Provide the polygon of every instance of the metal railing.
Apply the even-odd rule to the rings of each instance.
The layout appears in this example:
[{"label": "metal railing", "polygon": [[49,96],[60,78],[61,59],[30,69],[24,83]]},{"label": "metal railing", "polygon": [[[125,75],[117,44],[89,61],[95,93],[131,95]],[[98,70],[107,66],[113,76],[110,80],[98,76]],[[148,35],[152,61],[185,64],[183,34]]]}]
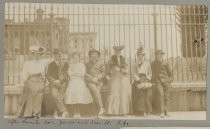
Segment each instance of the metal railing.
[{"label": "metal railing", "polygon": [[6,3],[5,8],[5,62],[4,81],[5,85],[10,85],[20,83],[21,79],[20,74],[23,62],[29,58],[29,46],[33,44],[40,43],[47,48],[47,54],[51,52],[55,48],[60,48],[64,53],[64,57],[68,58],[68,53],[77,49],[81,50],[83,56],[82,59],[85,63],[87,60],[87,53],[90,48],[95,48],[101,51],[101,58],[105,64],[113,53],[112,47],[115,45],[126,45],[123,54],[126,58],[129,64],[131,72],[132,66],[136,59],[136,51],[140,44],[143,44],[146,52],[146,58],[151,61],[154,60],[154,51],[157,49],[162,49],[166,54],[164,58],[168,61],[173,71],[175,81],[178,82],[206,81],[207,45],[207,31],[208,7],[204,5],[177,6],[171,5],[114,5],[108,4],[104,5],[96,4],[52,4],[44,3],[40,4],[34,3]]}]

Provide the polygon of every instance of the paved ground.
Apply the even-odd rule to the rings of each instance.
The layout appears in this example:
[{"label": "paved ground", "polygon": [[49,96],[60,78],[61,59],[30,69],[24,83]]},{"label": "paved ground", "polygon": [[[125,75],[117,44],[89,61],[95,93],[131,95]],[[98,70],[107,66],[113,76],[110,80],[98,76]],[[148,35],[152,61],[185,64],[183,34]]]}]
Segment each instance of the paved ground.
[{"label": "paved ground", "polygon": [[[156,115],[152,115],[149,117],[145,117],[147,118],[140,116],[135,116],[131,115],[125,116],[121,117],[123,116],[103,116],[99,118],[102,119],[136,119],[143,120],[147,119],[152,120],[162,120],[160,119],[167,120],[206,120],[206,112],[204,111],[193,111],[191,112],[170,112],[170,117],[160,118],[160,116]],[[80,119],[92,119],[95,117],[85,116]],[[14,116],[5,116],[5,118],[14,118]],[[48,117],[43,117],[44,119],[49,118],[53,118],[50,116]],[[73,118],[68,118],[71,119]]]}]

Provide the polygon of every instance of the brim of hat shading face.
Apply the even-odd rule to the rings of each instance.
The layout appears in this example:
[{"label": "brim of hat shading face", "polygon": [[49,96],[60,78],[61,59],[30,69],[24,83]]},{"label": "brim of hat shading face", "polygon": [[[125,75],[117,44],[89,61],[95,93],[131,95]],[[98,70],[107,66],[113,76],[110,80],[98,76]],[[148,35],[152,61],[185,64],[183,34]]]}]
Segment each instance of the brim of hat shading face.
[{"label": "brim of hat shading face", "polygon": [[164,55],[166,53],[156,53],[157,56],[157,54],[160,55]]},{"label": "brim of hat shading face", "polygon": [[137,53],[137,55],[145,55],[145,53]]},{"label": "brim of hat shading face", "polygon": [[35,54],[42,54],[46,51],[39,52],[31,50],[32,53]]},{"label": "brim of hat shading face", "polygon": [[100,54],[100,52],[98,51],[89,51],[90,55],[91,53],[95,53]]}]

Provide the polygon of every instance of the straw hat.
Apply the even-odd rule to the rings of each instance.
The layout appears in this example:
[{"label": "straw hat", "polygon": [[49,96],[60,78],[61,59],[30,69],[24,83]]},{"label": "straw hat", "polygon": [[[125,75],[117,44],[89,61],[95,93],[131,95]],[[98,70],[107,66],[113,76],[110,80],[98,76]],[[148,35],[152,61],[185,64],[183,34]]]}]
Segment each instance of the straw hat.
[{"label": "straw hat", "polygon": [[30,46],[29,50],[33,53],[37,54],[41,54],[45,52],[46,50],[43,46],[39,45],[34,45]]},{"label": "straw hat", "polygon": [[155,54],[159,54],[164,55],[166,53],[161,50],[157,50],[156,49]]},{"label": "straw hat", "polygon": [[125,46],[123,45],[119,45],[121,46],[113,46],[113,48],[115,51],[119,51],[123,50]]},{"label": "straw hat", "polygon": [[144,55],[145,55],[145,51],[143,47],[143,45],[142,45],[138,48],[137,53],[137,55],[141,55],[139,54]]}]

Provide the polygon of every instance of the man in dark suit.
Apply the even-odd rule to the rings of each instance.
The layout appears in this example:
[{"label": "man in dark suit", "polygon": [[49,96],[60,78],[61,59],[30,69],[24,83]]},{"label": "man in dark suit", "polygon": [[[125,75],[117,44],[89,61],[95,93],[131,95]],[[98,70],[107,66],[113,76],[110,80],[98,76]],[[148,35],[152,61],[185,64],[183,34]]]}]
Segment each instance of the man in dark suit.
[{"label": "man in dark suit", "polygon": [[160,117],[163,118],[166,116],[169,116],[168,113],[169,100],[170,94],[170,86],[173,79],[173,75],[168,63],[163,61],[163,56],[165,53],[161,50],[157,50],[155,53],[155,62],[154,60],[151,64],[152,74],[152,82],[154,87],[157,88],[158,96],[158,102],[160,106],[160,110],[161,112]]},{"label": "man in dark suit", "polygon": [[55,49],[53,52],[54,60],[48,66],[47,74],[47,78],[49,82],[51,91],[54,101],[56,105],[56,109],[57,109],[54,113],[54,117],[58,117],[59,114],[61,114],[61,117],[64,118],[69,116],[67,115],[69,115],[63,102],[63,100],[65,92],[68,82],[69,79],[68,74],[68,66],[67,62],[62,61],[61,58],[62,54],[60,50],[59,49]]}]

